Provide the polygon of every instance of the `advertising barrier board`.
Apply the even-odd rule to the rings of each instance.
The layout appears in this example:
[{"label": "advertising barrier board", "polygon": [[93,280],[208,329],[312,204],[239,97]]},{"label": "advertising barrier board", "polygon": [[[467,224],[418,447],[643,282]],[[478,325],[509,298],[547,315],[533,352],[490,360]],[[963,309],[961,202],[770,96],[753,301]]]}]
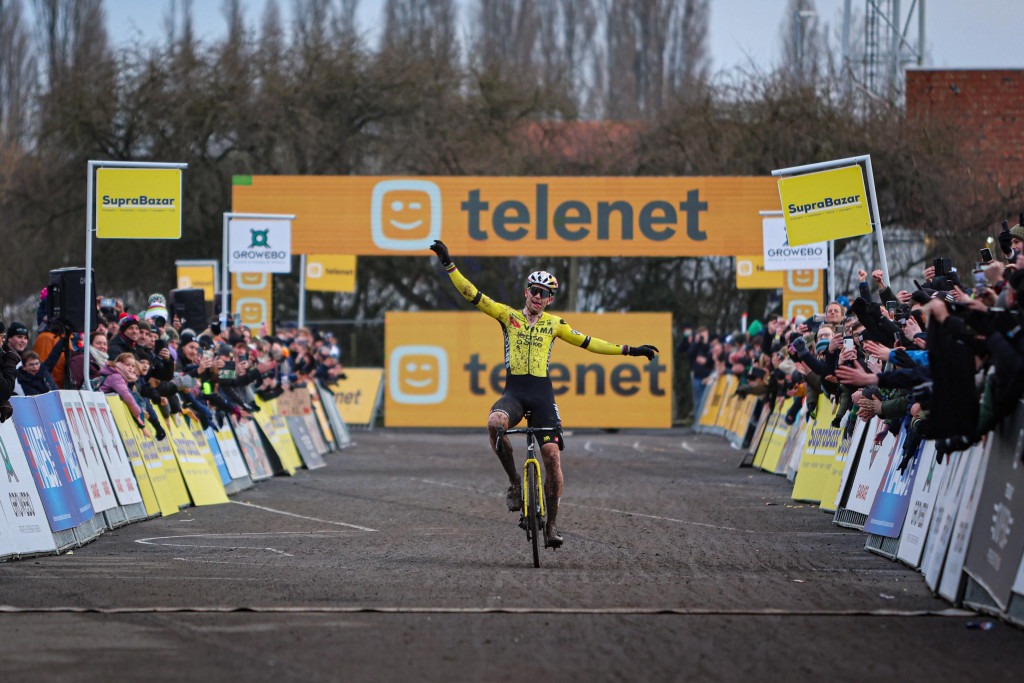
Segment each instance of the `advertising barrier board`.
[{"label": "advertising barrier board", "polygon": [[[504,355],[501,326],[487,315],[475,310],[462,312],[387,312],[386,321],[387,394],[384,419],[388,427],[469,427],[484,424],[491,405],[500,397],[505,378]],[[624,428],[629,427],[667,428],[671,426],[672,329],[670,313],[634,313],[616,314],[576,313],[567,319],[581,333],[615,343],[650,343],[664,351],[652,361],[642,357],[594,354],[556,339],[550,358],[550,375],[562,423],[568,427]],[[721,391],[716,386],[715,395],[721,403],[726,380],[720,377]]]}]

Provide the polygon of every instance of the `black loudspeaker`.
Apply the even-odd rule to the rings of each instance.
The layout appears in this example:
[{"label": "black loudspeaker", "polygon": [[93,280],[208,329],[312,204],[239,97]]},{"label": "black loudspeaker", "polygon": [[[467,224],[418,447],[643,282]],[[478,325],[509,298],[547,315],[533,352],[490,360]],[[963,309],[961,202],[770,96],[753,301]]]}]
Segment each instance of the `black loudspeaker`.
[{"label": "black loudspeaker", "polygon": [[[71,326],[74,332],[85,332],[85,282],[86,270],[82,268],[63,268],[50,271],[47,298],[47,312],[48,320],[57,323],[65,323]],[[96,299],[95,276],[93,272],[91,284],[92,291],[89,298],[92,306],[91,317],[91,325],[94,329],[100,317],[95,305]]]},{"label": "black loudspeaker", "polygon": [[184,328],[189,328],[199,335],[208,325],[204,290],[200,288],[184,288],[171,290],[168,302],[169,314],[172,320],[176,314],[181,320]]}]

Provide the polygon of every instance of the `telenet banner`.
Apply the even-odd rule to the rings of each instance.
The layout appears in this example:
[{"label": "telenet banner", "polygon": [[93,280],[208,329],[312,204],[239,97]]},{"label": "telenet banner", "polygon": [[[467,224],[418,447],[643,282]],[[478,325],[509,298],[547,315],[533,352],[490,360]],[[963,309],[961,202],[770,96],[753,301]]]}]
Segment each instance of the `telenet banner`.
[{"label": "telenet banner", "polygon": [[872,231],[863,176],[860,166],[854,165],[813,173],[779,178],[778,187],[790,248],[814,243],[868,234]]},{"label": "telenet banner", "polygon": [[356,255],[328,255],[318,254],[306,256],[306,289],[313,291],[344,292],[355,292],[356,272]]},{"label": "telenet banner", "polygon": [[[385,321],[386,385],[385,424],[389,427],[484,427],[491,406],[501,394],[505,378],[503,337],[499,323],[478,311],[456,312],[387,312]],[[574,328],[588,335],[616,343],[656,345],[662,352],[651,362],[642,357],[597,355],[556,339],[550,361],[550,374],[563,425],[567,428],[586,427],[624,428],[629,427],[666,428],[671,426],[672,384],[672,334],[670,313],[572,313],[565,318]]]},{"label": "telenet banner", "polygon": [[204,290],[204,301],[213,301],[216,287],[214,280],[214,267],[211,265],[207,266],[189,265],[177,265],[177,283],[178,288],[200,288]]},{"label": "telenet banner", "polygon": [[443,239],[455,255],[494,256],[530,255],[597,256],[729,256],[762,252],[758,212],[778,207],[778,196],[773,177],[499,177],[239,176],[233,177],[232,211],[248,213],[293,213],[292,252],[301,254],[422,255],[435,239]]},{"label": "telenet banner", "polygon": [[262,323],[267,321],[268,327],[272,326],[272,295],[273,291],[272,280],[273,276],[269,273],[232,273],[231,308],[233,315],[238,315],[241,324],[248,327],[255,334]]},{"label": "telenet banner", "polygon": [[135,239],[179,239],[181,235],[181,218],[182,174],[180,169],[149,169],[101,168],[96,171],[96,238]]},{"label": "telenet banner", "polygon": [[824,285],[824,270],[793,270],[784,272],[783,293],[783,309],[786,319],[792,319],[797,316],[808,318],[823,313]]},{"label": "telenet banner", "polygon": [[750,255],[736,256],[736,289],[778,289],[783,287],[785,273],[781,271],[767,271],[764,265],[764,256],[759,255]]}]

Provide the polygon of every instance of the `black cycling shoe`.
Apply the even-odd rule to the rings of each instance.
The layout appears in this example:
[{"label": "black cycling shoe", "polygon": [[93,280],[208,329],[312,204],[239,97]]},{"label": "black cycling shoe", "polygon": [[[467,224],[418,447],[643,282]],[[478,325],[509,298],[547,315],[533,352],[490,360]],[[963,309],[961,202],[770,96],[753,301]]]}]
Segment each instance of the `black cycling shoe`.
[{"label": "black cycling shoe", "polygon": [[508,486],[506,499],[507,505],[509,511],[518,511],[522,510],[523,496],[520,483]]},{"label": "black cycling shoe", "polygon": [[548,523],[545,527],[544,533],[545,541],[545,547],[558,548],[563,544],[563,538],[561,534],[559,534],[554,524]]}]

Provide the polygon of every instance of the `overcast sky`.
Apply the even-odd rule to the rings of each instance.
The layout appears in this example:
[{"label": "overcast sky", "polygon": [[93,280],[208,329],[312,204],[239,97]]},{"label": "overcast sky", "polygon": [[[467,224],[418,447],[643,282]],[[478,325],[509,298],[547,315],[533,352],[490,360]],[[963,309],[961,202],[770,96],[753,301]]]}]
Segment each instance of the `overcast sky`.
[{"label": "overcast sky", "polygon": [[[926,0],[926,66],[945,68],[982,68],[1005,67],[1024,68],[1024,49],[1020,48],[1021,32],[1024,27],[1024,0]],[[711,15],[709,49],[715,71],[741,66],[752,59],[761,66],[776,64],[781,48],[779,34],[788,0],[711,0]],[[105,0],[110,38],[116,44],[140,38],[151,40],[158,38],[163,30],[163,20],[171,0]],[[214,38],[226,29],[219,0],[198,0],[192,4],[197,32],[204,39]],[[383,0],[361,0],[359,18],[361,27],[372,40],[381,21]],[[828,24],[830,34],[838,36],[844,0],[815,0],[820,22]],[[266,0],[243,0],[248,25],[257,26]],[[851,0],[854,11],[863,14],[866,0]],[[287,15],[292,4],[291,0],[277,0],[282,12]],[[902,0],[903,18],[914,1]],[[916,14],[909,34],[916,41]],[[465,25],[470,19],[464,10],[460,20]],[[467,3],[463,0],[457,3],[463,8]],[[863,35],[853,38],[863,42]]]}]

